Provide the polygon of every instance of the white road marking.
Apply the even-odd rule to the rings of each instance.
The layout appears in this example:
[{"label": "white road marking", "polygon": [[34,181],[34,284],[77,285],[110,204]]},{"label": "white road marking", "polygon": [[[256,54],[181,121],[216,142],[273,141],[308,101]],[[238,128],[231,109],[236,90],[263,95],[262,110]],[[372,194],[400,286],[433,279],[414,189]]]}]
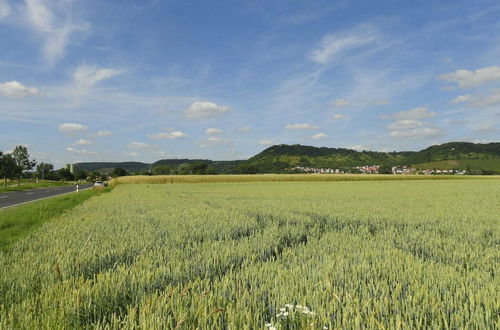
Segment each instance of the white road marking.
[{"label": "white road marking", "polygon": [[[10,205],[4,207],[0,207],[0,210],[3,209],[9,208],[24,204],[30,203],[36,201],[47,199],[68,194],[75,193],[74,191],[70,191],[72,192],[68,192],[54,195],[47,197],[40,198],[33,200],[25,202],[18,203]],[[84,190],[89,189],[92,187],[89,187],[81,189],[81,191]],[[7,197],[9,196],[6,196],[3,198]]]},{"label": "white road marking", "polygon": [[25,194],[28,194],[26,195],[34,194],[34,192],[29,192]]},{"label": "white road marking", "polygon": [[0,198],[6,198],[10,196],[8,196],[0,196]]}]

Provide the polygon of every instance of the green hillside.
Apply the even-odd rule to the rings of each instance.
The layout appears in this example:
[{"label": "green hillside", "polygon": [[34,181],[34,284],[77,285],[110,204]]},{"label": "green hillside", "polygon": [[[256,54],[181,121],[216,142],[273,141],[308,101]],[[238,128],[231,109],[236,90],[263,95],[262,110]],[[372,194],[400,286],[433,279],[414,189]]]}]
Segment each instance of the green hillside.
[{"label": "green hillside", "polygon": [[434,168],[445,169],[452,169],[469,170],[478,174],[482,174],[481,171],[492,171],[496,173],[500,173],[500,158],[496,159],[470,159],[452,160],[448,160],[415,164],[415,167],[419,169],[430,169]]},{"label": "green hillside", "polygon": [[498,171],[500,166],[500,143],[477,144],[464,142],[452,142],[444,144],[432,146],[421,151],[391,152],[358,151],[341,148],[332,148],[297,145],[276,145],[269,148],[249,159],[247,163],[257,167],[260,172],[273,172],[296,166],[326,167],[333,168],[349,167],[367,165],[405,165],[424,164],[452,160],[469,161],[463,163],[466,169],[468,164],[473,169],[479,169]]}]

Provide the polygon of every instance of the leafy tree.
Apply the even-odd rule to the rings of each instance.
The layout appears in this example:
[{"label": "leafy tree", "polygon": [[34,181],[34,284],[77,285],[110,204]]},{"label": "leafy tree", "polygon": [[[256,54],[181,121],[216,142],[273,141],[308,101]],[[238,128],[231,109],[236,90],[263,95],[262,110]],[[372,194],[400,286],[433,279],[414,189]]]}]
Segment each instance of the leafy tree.
[{"label": "leafy tree", "polygon": [[258,169],[257,166],[250,164],[240,164],[235,170],[236,173],[245,174],[254,174],[258,173]]},{"label": "leafy tree", "polygon": [[156,166],[152,169],[153,175],[170,175],[172,170],[170,166],[166,165],[160,165]]},{"label": "leafy tree", "polygon": [[28,151],[26,147],[20,145],[15,147],[14,151],[12,152],[12,156],[14,159],[17,165],[20,169],[20,171],[18,174],[18,186],[20,186],[20,181],[22,172],[30,170],[34,168],[36,164],[36,160],[31,160]]},{"label": "leafy tree", "polygon": [[57,175],[59,179],[59,180],[70,181],[74,180],[74,176],[68,168],[62,168],[57,171]]},{"label": "leafy tree", "polygon": [[36,167],[36,171],[38,178],[43,179],[41,180],[47,179],[51,178],[50,177],[51,172],[54,170],[54,165],[49,163],[41,162]]},{"label": "leafy tree", "polygon": [[96,171],[92,171],[89,175],[90,179],[93,181],[103,180],[103,176],[104,177],[100,172]]},{"label": "leafy tree", "polygon": [[7,188],[7,181],[8,177],[10,179],[14,177],[18,176],[21,171],[21,170],[17,165],[15,159],[9,154],[4,154],[0,151],[0,176],[4,178],[4,188]]},{"label": "leafy tree", "polygon": [[77,180],[86,180],[89,175],[87,171],[83,170],[77,170],[74,175],[76,181]]},{"label": "leafy tree", "polygon": [[127,171],[124,168],[118,167],[113,170],[112,175],[113,177],[126,176],[128,175]]},{"label": "leafy tree", "polygon": [[177,168],[177,173],[181,175],[192,174],[191,170],[191,165],[188,163],[181,163]]},{"label": "leafy tree", "polygon": [[379,167],[379,169],[378,173],[381,174],[392,174],[392,170],[391,166],[387,165],[383,165]]}]

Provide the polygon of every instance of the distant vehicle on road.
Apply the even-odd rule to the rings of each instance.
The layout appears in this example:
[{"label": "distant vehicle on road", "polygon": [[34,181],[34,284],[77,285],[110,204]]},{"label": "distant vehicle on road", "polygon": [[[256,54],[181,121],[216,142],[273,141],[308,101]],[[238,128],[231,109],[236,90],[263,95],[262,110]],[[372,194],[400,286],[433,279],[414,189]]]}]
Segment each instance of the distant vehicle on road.
[{"label": "distant vehicle on road", "polygon": [[104,186],[104,183],[101,181],[97,181],[94,183],[94,187],[97,187]]}]

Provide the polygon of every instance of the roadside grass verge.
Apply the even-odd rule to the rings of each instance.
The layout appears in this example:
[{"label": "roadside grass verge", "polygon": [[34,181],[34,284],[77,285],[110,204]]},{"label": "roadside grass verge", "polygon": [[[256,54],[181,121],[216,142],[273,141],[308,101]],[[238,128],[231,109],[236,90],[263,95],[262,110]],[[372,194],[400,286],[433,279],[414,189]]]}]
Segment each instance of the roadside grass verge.
[{"label": "roadside grass verge", "polygon": [[5,209],[0,211],[0,251],[5,250],[14,242],[26,236],[47,221],[57,217],[93,196],[98,195],[103,192],[110,191],[110,188],[106,189],[89,189],[82,191],[78,194],[74,193],[54,197],[42,200]]},{"label": "roadside grass verge", "polygon": [[18,187],[15,181],[8,182],[8,186],[5,190],[3,181],[0,182],[0,193],[5,192],[30,190],[40,188],[57,187],[70,185],[74,184],[74,181],[69,182],[61,181],[54,181],[44,180],[37,182],[21,182],[21,185]]},{"label": "roadside grass verge", "polygon": [[[475,179],[482,179],[485,177],[479,176],[439,175],[374,175],[365,175],[361,174],[357,175],[348,175],[342,174],[338,175],[330,174],[270,174],[260,175],[170,175],[148,176],[130,176],[120,177],[112,180],[110,184],[112,186],[119,184],[152,184],[185,183],[220,183],[243,182],[317,182],[340,181],[382,181],[405,180],[452,180]],[[489,178],[496,178],[500,179],[500,176],[489,176]]]}]

